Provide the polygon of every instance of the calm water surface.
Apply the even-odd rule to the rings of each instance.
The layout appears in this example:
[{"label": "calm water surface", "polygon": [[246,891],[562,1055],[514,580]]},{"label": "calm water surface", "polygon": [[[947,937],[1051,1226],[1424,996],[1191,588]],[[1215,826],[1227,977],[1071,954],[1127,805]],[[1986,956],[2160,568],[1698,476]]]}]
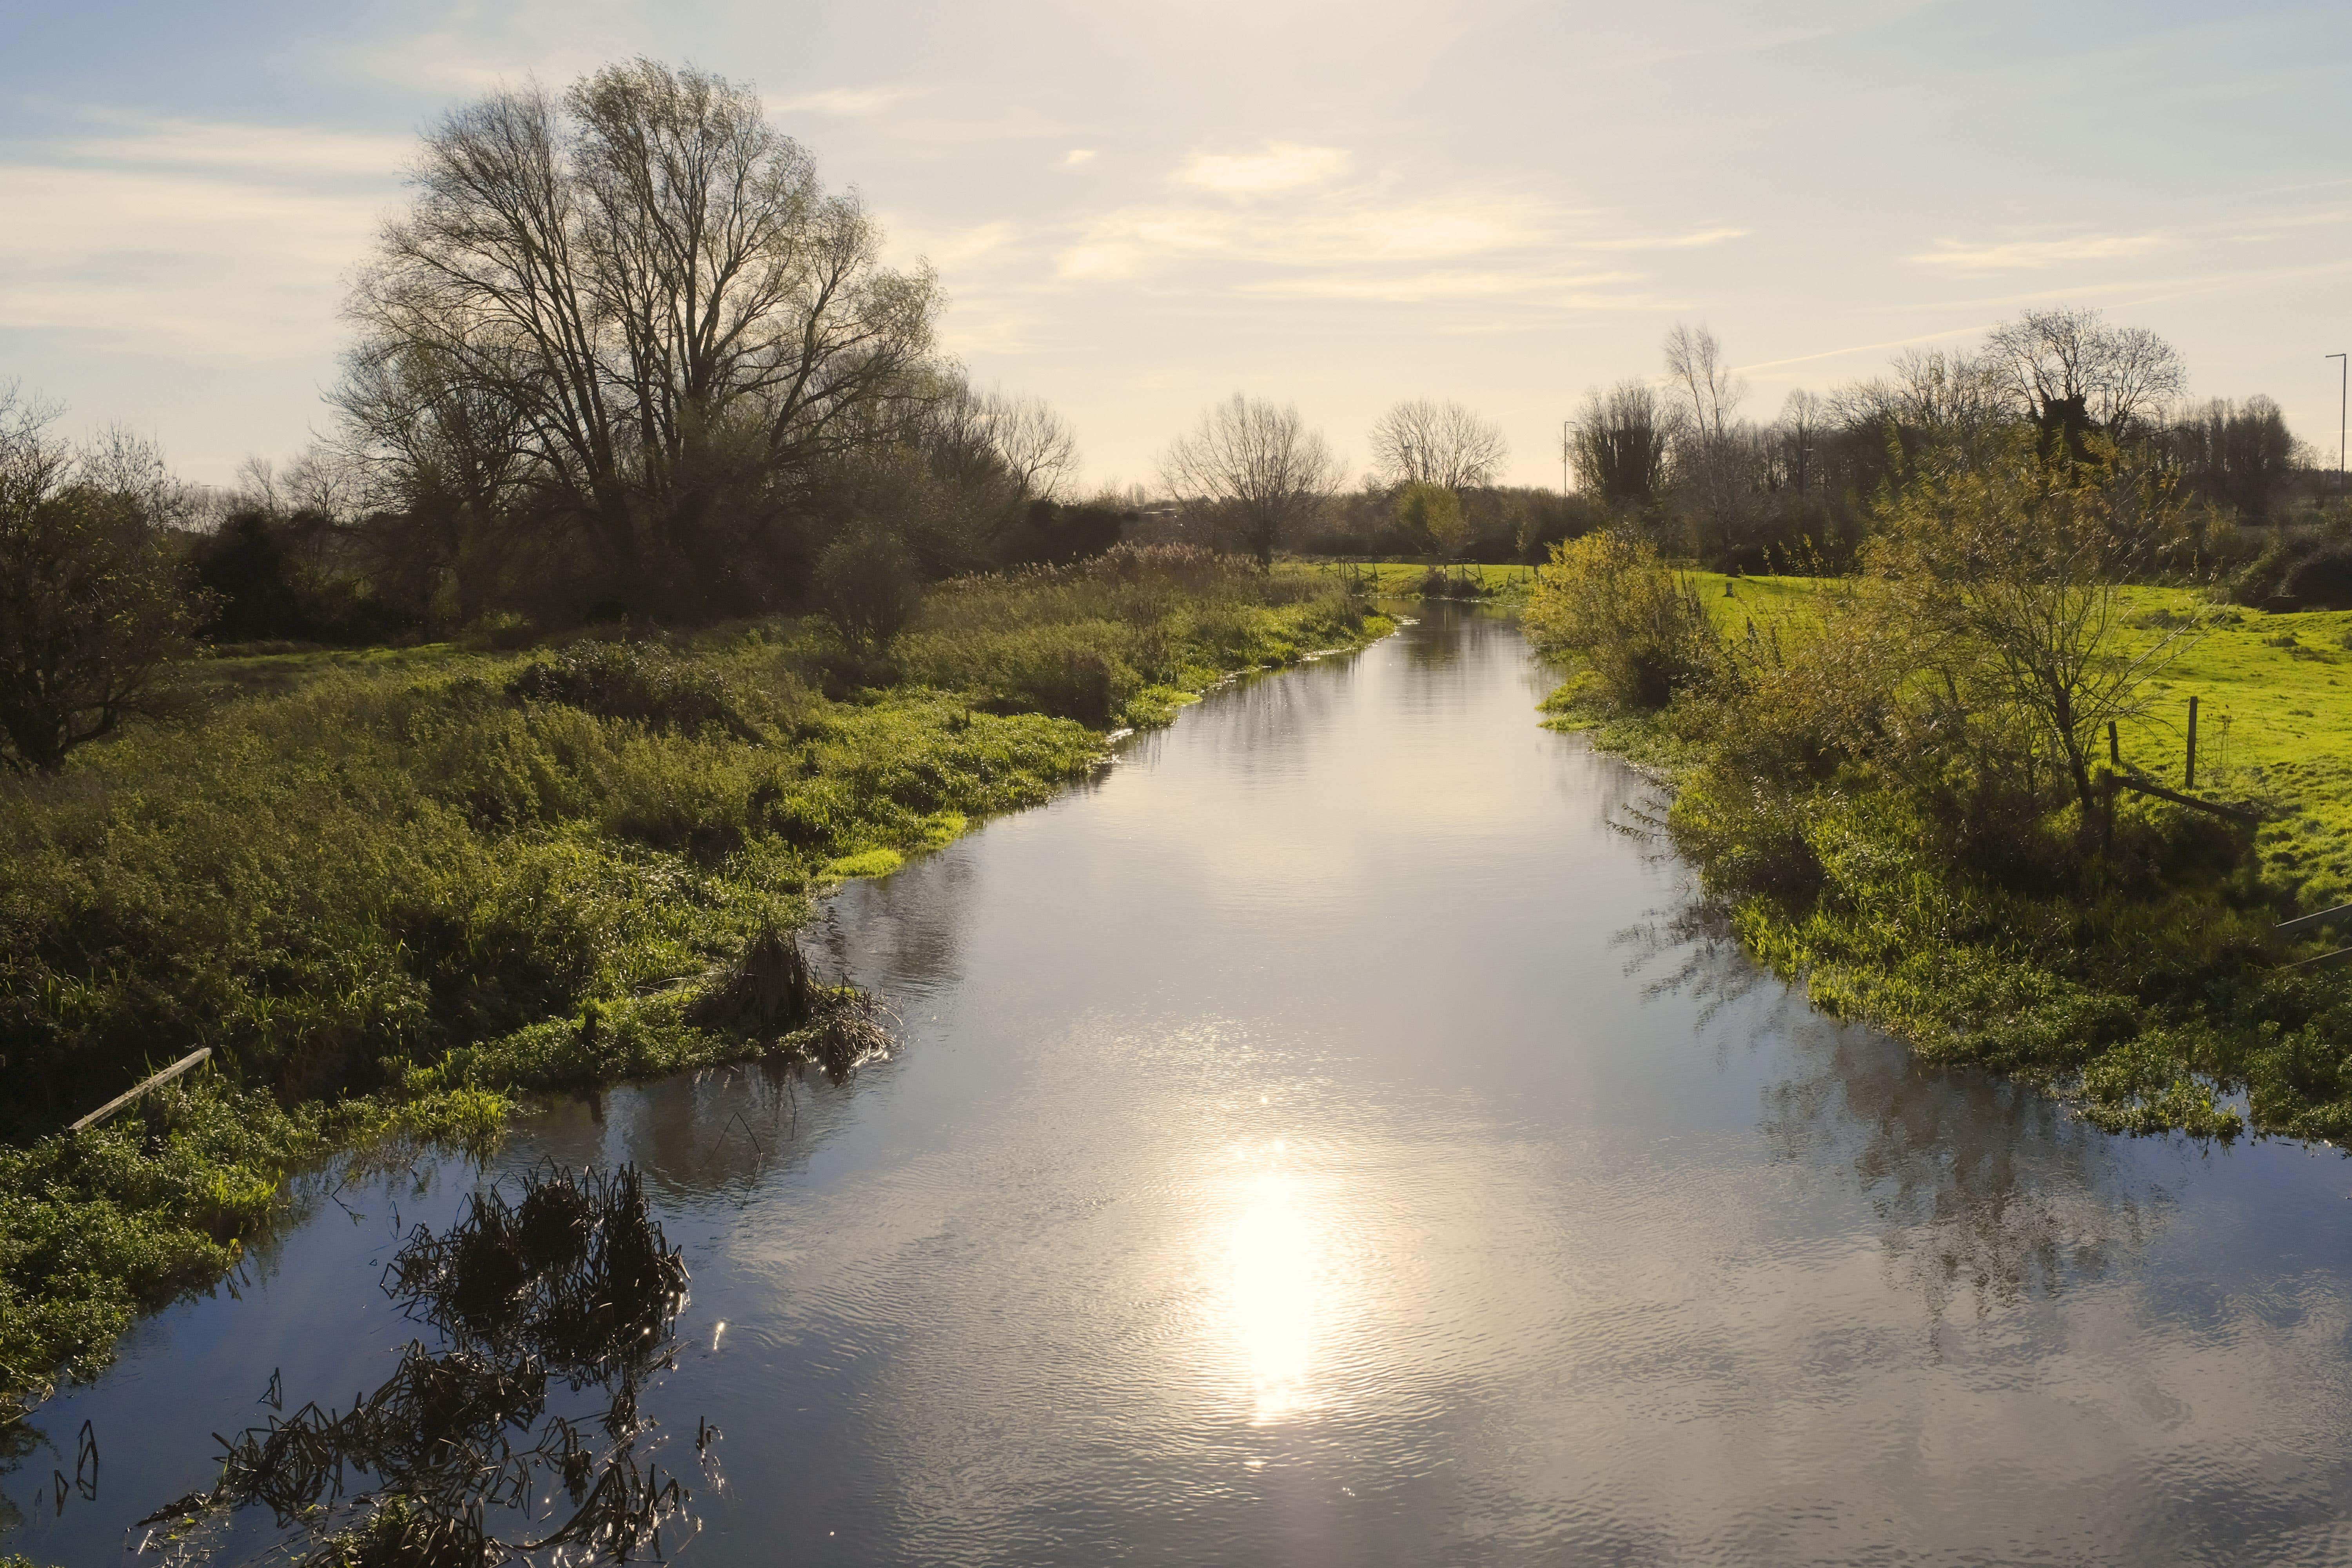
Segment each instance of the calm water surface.
[{"label": "calm water surface", "polygon": [[[488,1176],[541,1159],[640,1163],[695,1275],[677,1365],[652,1393],[702,1526],[687,1560],[707,1563],[2006,1563],[2352,1562],[2352,1168],[2333,1153],[2109,1139],[1986,1077],[1921,1069],[1882,1037],[1826,1023],[1690,915],[1684,874],[1627,826],[1659,804],[1635,775],[1534,721],[1545,681],[1507,621],[1439,614],[1366,652],[1221,692],[1129,750],[1100,781],[838,899],[820,941],[904,1017],[904,1049],[841,1089],[743,1069],[560,1105],[532,1119]],[[454,1162],[345,1189],[255,1258],[240,1289],[153,1318],[109,1378],[40,1412],[67,1472],[85,1418],[102,1445],[100,1495],[55,1508],[46,1449],[0,1480],[24,1521],[0,1545],[60,1563],[119,1561],[131,1519],[212,1477],[210,1433],[244,1426],[274,1369],[291,1404],[373,1384],[412,1334],[374,1285],[396,1226],[448,1222],[479,1175]],[[704,1416],[724,1430],[715,1473],[695,1466],[689,1436]]]}]

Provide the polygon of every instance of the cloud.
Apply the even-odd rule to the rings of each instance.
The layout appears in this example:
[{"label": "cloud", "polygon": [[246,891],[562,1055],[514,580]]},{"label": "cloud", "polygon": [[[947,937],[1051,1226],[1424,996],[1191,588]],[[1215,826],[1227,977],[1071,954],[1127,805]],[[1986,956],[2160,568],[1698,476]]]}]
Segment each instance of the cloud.
[{"label": "cloud", "polygon": [[2171,244],[2167,235],[2152,232],[2136,235],[2084,236],[2046,240],[2026,240],[1975,245],[1948,240],[1940,242],[1937,249],[1908,258],[1915,264],[1955,273],[1978,274],[2006,270],[2040,268],[2069,262],[2119,259],[2146,254]]},{"label": "cloud", "polygon": [[1695,248],[1707,247],[1748,236],[1751,231],[1744,228],[1720,227],[1678,236],[1635,236],[1573,242],[1579,249],[1610,251],[1633,251]]},{"label": "cloud", "polygon": [[165,120],[101,114],[98,118],[122,122],[124,129],[114,134],[67,140],[56,145],[66,154],[113,163],[182,164],[239,168],[286,174],[371,175],[387,177],[396,174],[415,153],[414,138],[327,132],[312,128]]},{"label": "cloud", "polygon": [[1379,191],[1340,191],[1286,205],[1279,211],[1237,211],[1228,205],[1160,205],[1123,208],[1093,221],[1056,260],[1060,275],[1072,279],[1130,277],[1155,266],[1190,261],[1220,260],[1283,267],[1328,268],[1450,260],[1541,246],[1556,226],[1547,208],[1508,193],[1452,192],[1426,198],[1396,197]]},{"label": "cloud", "polygon": [[895,105],[923,95],[929,88],[887,84],[852,88],[841,87],[790,95],[768,95],[762,101],[771,114],[800,113],[838,118],[869,118],[885,113]]},{"label": "cloud", "polygon": [[130,171],[0,164],[0,206],[12,219],[0,228],[0,327],[76,330],[126,346],[241,360],[272,359],[324,352],[339,337],[342,273],[364,253],[377,227],[379,203],[373,197],[341,196],[204,177],[160,175]]},{"label": "cloud", "polygon": [[1436,300],[1514,299],[1574,309],[1607,309],[1644,302],[1647,298],[1597,296],[1583,291],[1591,286],[1638,281],[1642,273],[1609,272],[1570,277],[1492,269],[1487,271],[1436,271],[1391,278],[1331,275],[1266,280],[1243,285],[1238,291],[1255,294],[1416,304]]},{"label": "cloud", "polygon": [[1345,150],[1273,142],[1261,153],[1240,154],[1197,154],[1176,174],[1179,183],[1228,195],[1250,195],[1279,193],[1327,183],[1345,172],[1349,160]]},{"label": "cloud", "polygon": [[1070,167],[1077,166],[1092,161],[1097,155],[1095,150],[1080,148],[1068,151],[1062,160],[1064,166]]}]

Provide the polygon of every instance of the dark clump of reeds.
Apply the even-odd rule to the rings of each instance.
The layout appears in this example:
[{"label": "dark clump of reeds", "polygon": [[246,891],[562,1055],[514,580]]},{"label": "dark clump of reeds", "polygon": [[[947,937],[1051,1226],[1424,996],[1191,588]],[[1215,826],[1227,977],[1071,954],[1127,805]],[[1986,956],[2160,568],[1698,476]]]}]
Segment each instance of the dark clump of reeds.
[{"label": "dark clump of reeds", "polygon": [[[627,1562],[648,1548],[658,1556],[660,1525],[685,1507],[686,1489],[637,1455],[639,1383],[672,1353],[667,1333],[684,1300],[687,1268],[651,1214],[637,1171],[574,1173],[549,1165],[525,1173],[513,1198],[495,1187],[469,1197],[464,1215],[443,1234],[417,1228],[385,1269],[385,1290],[450,1342],[438,1353],[412,1342],[390,1380],[341,1413],[312,1404],[225,1439],[218,1482],[155,1513],[147,1524],[267,1505],[280,1528],[304,1527],[316,1548],[305,1563],[383,1568],[480,1568],[561,1544],[575,1561]],[[542,1475],[560,1482],[573,1510],[538,1540],[507,1542],[485,1523],[490,1510],[529,1510]],[[608,1392],[599,1447],[583,1442],[581,1422],[547,1413],[550,1384],[560,1379],[575,1391],[599,1384]]]},{"label": "dark clump of reeds", "polygon": [[635,1167],[576,1175],[550,1165],[524,1173],[519,1196],[511,1202],[497,1187],[473,1195],[460,1222],[438,1237],[419,1226],[386,1268],[384,1287],[412,1316],[430,1323],[460,1345],[497,1356],[527,1356],[578,1386],[604,1378],[665,1330],[682,1301],[688,1270],[650,1212]]},{"label": "dark clump of reeds", "polygon": [[843,1081],[861,1065],[887,1053],[893,1042],[887,1011],[867,992],[845,983],[828,984],[818,979],[795,938],[771,921],[761,925],[732,966],[704,995],[697,1009],[696,1023],[768,1042],[777,1053],[814,1062],[835,1083]]}]

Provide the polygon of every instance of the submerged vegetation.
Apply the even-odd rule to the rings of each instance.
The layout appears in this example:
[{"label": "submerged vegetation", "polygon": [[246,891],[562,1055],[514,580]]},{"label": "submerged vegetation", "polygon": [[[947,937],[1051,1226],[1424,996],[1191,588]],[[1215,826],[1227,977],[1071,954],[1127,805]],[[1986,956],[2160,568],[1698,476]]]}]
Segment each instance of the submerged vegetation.
[{"label": "submerged vegetation", "polygon": [[[0,1383],[29,1392],[55,1371],[92,1371],[136,1307],[216,1276],[259,1224],[289,1168],[365,1131],[493,1126],[515,1092],[617,1080],[764,1054],[847,1070],[887,1038],[872,1004],[810,974],[790,936],[826,887],[949,841],[978,819],[1036,803],[1098,764],[1107,727],[1159,722],[1221,676],[1375,635],[1386,626],[1343,589],[1168,546],[953,584],[929,594],[897,638],[854,648],[817,621],[761,620],[677,637],[592,638],[518,653],[419,649],[377,661],[287,653],[217,662],[210,711],[82,750],[60,772],[0,784],[0,1031],[15,1148],[0,1152]],[[89,1134],[53,1131],[163,1062],[208,1045],[214,1066]]]},{"label": "submerged vegetation", "polygon": [[[688,1271],[652,1215],[635,1168],[577,1174],[550,1167],[525,1173],[514,1200],[495,1188],[472,1195],[460,1220],[440,1236],[417,1226],[385,1268],[384,1289],[438,1342],[411,1341],[389,1380],[341,1412],[311,1403],[225,1439],[216,1482],[146,1517],[185,1562],[212,1555],[233,1514],[266,1507],[282,1538],[313,1549],[304,1561],[320,1564],[496,1564],[551,1548],[567,1548],[567,1561],[617,1562],[663,1554],[659,1533],[688,1506],[689,1491],[646,1456],[653,1426],[638,1411],[644,1383],[675,1351],[669,1331],[684,1302]],[[562,1494],[562,1518],[531,1516],[541,1490]],[[593,1390],[603,1403],[564,1409],[564,1397]],[[265,1402],[283,1407],[275,1379]]]}]

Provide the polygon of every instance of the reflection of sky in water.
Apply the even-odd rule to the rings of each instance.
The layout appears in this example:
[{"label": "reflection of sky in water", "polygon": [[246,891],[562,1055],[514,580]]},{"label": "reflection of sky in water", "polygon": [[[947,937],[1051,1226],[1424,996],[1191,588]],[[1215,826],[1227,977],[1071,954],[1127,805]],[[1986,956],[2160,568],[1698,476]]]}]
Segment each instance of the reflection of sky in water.
[{"label": "reflection of sky in water", "polygon": [[[1434,614],[1399,642],[1217,694],[1090,784],[835,900],[819,940],[825,962],[878,987],[907,1021],[905,1048],[840,1091],[742,1068],[550,1110],[507,1158],[639,1160],[696,1276],[678,1368],[648,1398],[673,1432],[719,1424],[727,1472],[694,1563],[2352,1562],[2352,1171],[2336,1155],[2110,1139],[1991,1078],[1923,1070],[1891,1041],[1823,1022],[1687,909],[1680,872],[1620,824],[1655,803],[1642,781],[1534,723],[1540,686],[1508,628]],[[346,1198],[254,1262],[243,1300],[195,1302],[142,1331],[120,1375],[42,1413],[64,1447],[87,1415],[108,1446],[105,1500],[0,1542],[39,1561],[99,1561],[126,1520],[207,1479],[208,1431],[237,1424],[278,1364],[291,1397],[348,1398],[402,1339],[373,1283],[391,1215],[443,1224],[463,1183]],[[21,1506],[47,1466],[37,1457],[0,1483]]]}]

